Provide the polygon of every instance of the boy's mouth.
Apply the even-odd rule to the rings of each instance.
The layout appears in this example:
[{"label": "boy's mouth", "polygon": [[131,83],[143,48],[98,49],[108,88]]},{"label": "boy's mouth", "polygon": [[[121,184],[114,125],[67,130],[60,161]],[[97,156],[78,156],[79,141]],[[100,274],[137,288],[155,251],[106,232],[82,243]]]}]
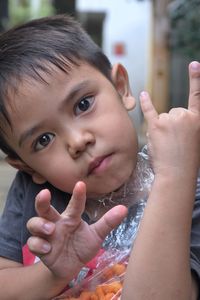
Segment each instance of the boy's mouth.
[{"label": "boy's mouth", "polygon": [[88,171],[88,175],[87,176],[91,175],[92,174],[98,174],[104,171],[107,167],[110,161],[112,154],[111,152],[111,154],[95,158],[89,165]]}]

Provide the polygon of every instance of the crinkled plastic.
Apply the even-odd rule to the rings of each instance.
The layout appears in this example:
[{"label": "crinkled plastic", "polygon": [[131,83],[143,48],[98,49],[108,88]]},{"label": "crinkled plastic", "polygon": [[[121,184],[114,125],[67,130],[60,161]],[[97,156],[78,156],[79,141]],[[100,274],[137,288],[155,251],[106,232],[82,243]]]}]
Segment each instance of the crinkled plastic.
[{"label": "crinkled plastic", "polygon": [[[122,284],[126,267],[128,260],[129,254],[134,242],[149,194],[154,178],[154,174],[150,163],[147,151],[147,145],[138,154],[138,158],[135,170],[128,182],[127,182],[118,190],[102,197],[98,200],[100,204],[106,206],[107,210],[115,205],[122,204],[128,207],[128,214],[121,224],[107,236],[103,244],[104,251],[98,257],[96,265],[96,269],[93,274],[85,279],[73,282],[74,286],[65,293],[55,299],[99,299],[95,293],[98,288],[113,282]],[[120,294],[121,288],[113,294],[111,292],[109,296],[105,294],[105,298],[102,296],[101,300],[106,299],[118,299]],[[119,274],[112,272],[117,266],[119,266],[123,272]],[[98,210],[93,214],[94,220],[98,215]],[[111,276],[105,276],[105,274],[111,274]],[[105,290],[109,290],[107,286]]]},{"label": "crinkled plastic", "polygon": [[97,271],[95,274],[86,279],[80,284],[75,286],[71,289],[64,293],[60,296],[55,298],[54,300],[62,299],[71,300],[77,299],[98,300],[115,300],[119,299],[122,289],[124,276],[126,269],[127,263],[125,260],[121,262],[113,264],[102,269]]}]

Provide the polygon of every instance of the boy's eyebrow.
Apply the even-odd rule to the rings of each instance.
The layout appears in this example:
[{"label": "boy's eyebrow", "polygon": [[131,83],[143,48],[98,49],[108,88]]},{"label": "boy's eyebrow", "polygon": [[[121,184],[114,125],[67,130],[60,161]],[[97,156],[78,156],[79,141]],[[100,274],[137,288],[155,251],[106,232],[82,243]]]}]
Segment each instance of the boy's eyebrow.
[{"label": "boy's eyebrow", "polygon": [[79,92],[80,91],[85,88],[88,87],[89,83],[89,80],[85,80],[72,87],[72,88],[63,100],[62,102],[61,100],[61,106],[60,104],[59,110],[63,111],[63,106],[65,106],[67,102],[68,103],[73,100],[73,99]]},{"label": "boy's eyebrow", "polygon": [[[59,108],[60,111],[63,111],[63,106],[65,106],[67,101],[67,103],[74,98],[78,92],[88,86],[89,82],[89,80],[85,80],[81,82],[73,87],[72,88],[64,99],[62,100],[60,105]],[[41,122],[23,132],[19,139],[19,140],[18,144],[20,148],[22,144],[27,138],[28,138],[33,135],[41,128],[42,128],[43,122]]]},{"label": "boy's eyebrow", "polygon": [[20,148],[22,144],[28,137],[32,136],[35,132],[37,132],[42,126],[42,122],[34,126],[22,133],[22,134],[19,139],[18,144]]}]

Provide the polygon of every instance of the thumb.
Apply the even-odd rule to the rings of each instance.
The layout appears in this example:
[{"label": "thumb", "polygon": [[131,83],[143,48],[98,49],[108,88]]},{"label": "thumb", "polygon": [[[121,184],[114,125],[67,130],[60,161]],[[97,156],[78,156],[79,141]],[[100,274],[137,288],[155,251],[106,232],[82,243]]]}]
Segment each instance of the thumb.
[{"label": "thumb", "polygon": [[92,227],[96,232],[96,233],[103,241],[105,238],[111,231],[112,230],[119,225],[126,216],[128,211],[126,207],[122,205],[117,205],[111,209],[105,214],[95,223],[91,225],[91,229]]}]

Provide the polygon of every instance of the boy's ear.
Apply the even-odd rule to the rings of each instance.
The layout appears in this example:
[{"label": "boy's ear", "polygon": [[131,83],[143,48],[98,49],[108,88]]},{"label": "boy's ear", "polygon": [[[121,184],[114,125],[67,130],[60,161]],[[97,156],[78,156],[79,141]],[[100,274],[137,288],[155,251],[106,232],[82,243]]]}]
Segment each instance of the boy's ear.
[{"label": "boy's ear", "polygon": [[124,66],[118,63],[113,65],[111,73],[112,80],[118,93],[119,93],[122,99],[124,105],[127,110],[131,110],[135,107],[136,103],[135,99],[133,96],[130,88],[128,74]]},{"label": "boy's ear", "polygon": [[42,184],[46,182],[46,179],[38,173],[36,172],[24,162],[21,160],[17,158],[10,158],[8,155],[5,159],[8,164],[17,169],[25,172],[32,176],[33,181],[38,184]]}]

